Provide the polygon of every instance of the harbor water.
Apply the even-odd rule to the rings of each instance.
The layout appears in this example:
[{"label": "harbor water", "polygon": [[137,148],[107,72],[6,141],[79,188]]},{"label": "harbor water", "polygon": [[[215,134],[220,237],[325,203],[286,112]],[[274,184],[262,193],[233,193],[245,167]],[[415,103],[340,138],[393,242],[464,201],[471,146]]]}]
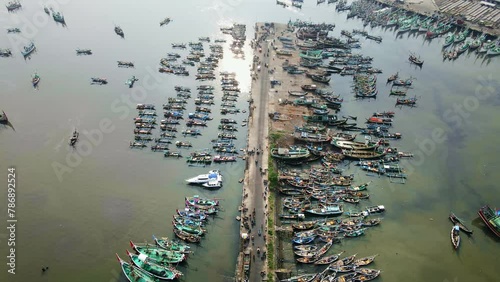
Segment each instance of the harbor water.
[{"label": "harbor water", "polygon": [[[346,18],[346,13],[335,13],[335,5],[305,0],[302,9],[280,7],[273,0],[101,1],[52,1],[48,6],[63,13],[67,26],[56,24],[39,3],[24,1],[22,9],[12,13],[2,12],[0,28],[20,27],[21,34],[0,33],[0,48],[11,48],[14,56],[0,59],[0,110],[6,111],[12,126],[0,126],[0,174],[7,184],[7,168],[16,167],[16,275],[7,273],[7,232],[4,226],[0,234],[0,249],[5,262],[0,263],[0,281],[126,281],[114,253],[125,259],[130,239],[136,243],[152,242],[152,235],[174,237],[171,221],[176,209],[183,209],[185,197],[195,195],[220,199],[222,210],[207,225],[207,233],[199,246],[195,246],[186,263],[177,267],[185,274],[181,281],[232,281],[239,249],[239,223],[235,220],[241,200],[245,161],[206,167],[188,167],[184,159],[164,158],[162,153],[128,148],[132,140],[137,103],[153,103],[161,117],[161,105],[175,95],[174,85],[196,88],[200,84],[219,85],[219,80],[207,83],[194,81],[195,67],[189,67],[190,76],[184,77],[158,73],[159,60],[169,52],[178,52],[184,57],[189,51],[172,49],[171,43],[186,43],[204,36],[227,39],[218,71],[236,72],[242,90],[237,107],[246,110],[250,96],[250,67],[253,54],[248,41],[253,38],[255,22],[286,22],[297,19],[337,24],[331,35],[340,36],[340,30],[363,29],[362,21]],[[351,90],[352,76],[333,75],[330,85],[345,101],[339,115],[357,116],[359,125],[375,111],[396,111],[394,130],[403,134],[403,138],[393,144],[399,149],[414,153],[416,157],[403,164],[410,176],[404,185],[354,170],[356,183],[370,181],[370,205],[383,204],[387,209],[382,224],[361,237],[332,248],[331,253],[341,250],[361,256],[379,254],[373,267],[383,271],[377,281],[496,281],[500,242],[484,225],[476,213],[482,205],[500,206],[497,145],[500,96],[499,58],[478,58],[474,52],[466,52],[456,60],[443,62],[441,53],[442,37],[427,42],[422,34],[408,33],[398,36],[394,31],[367,27],[368,33],[383,37],[382,43],[361,39],[362,48],[358,52],[374,57],[373,66],[385,71],[378,78],[378,99],[356,100]],[[414,85],[407,96],[419,98],[417,107],[395,107],[395,98],[389,96],[390,87],[385,85],[386,78],[397,71],[401,78],[414,78]],[[211,147],[210,140],[217,138],[221,94],[217,94],[212,119],[198,138],[176,138],[193,142],[193,148],[180,150],[185,157],[192,151]],[[223,188],[213,191],[186,185],[185,179],[204,173],[210,169],[220,169],[224,177]],[[233,55],[229,48],[231,36],[222,34],[219,29],[234,23],[246,24],[247,43],[242,57]],[[470,238],[463,234],[460,249],[455,252],[450,243],[450,210],[462,218],[475,232]],[[29,59],[24,60],[19,50],[32,40],[38,48]],[[76,127],[82,135],[76,150],[68,147],[68,139]],[[421,69],[409,64],[408,56],[411,51],[419,55],[425,61]],[[246,128],[240,126],[235,143],[238,149],[245,148]],[[110,83],[102,86],[90,85],[90,77],[106,77]],[[76,48],[92,48],[92,56],[75,56]],[[37,90],[31,86],[31,77],[36,72],[42,77]],[[134,62],[136,68],[117,68],[118,60]],[[139,79],[131,90],[123,83],[134,75]],[[120,25],[126,35],[123,39],[114,33],[114,25]],[[241,124],[248,114],[227,115]],[[299,272],[289,255],[284,265]],[[160,28],[159,22],[166,17],[172,18],[172,22]],[[0,206],[6,207],[7,193],[1,193]],[[190,99],[186,112],[194,111],[195,104]],[[0,218],[6,223],[7,208],[3,208]],[[49,271],[41,272],[43,266],[49,266]]]}]

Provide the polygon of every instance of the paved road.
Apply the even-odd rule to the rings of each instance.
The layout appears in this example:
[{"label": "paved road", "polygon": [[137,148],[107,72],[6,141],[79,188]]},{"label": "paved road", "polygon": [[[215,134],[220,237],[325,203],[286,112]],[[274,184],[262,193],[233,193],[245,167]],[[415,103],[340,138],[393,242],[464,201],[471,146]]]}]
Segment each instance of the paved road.
[{"label": "paved road", "polygon": [[[264,191],[263,176],[260,171],[260,166],[267,167],[263,162],[267,162],[267,158],[263,158],[263,154],[256,154],[251,156],[249,171],[249,189],[253,189],[254,201],[252,204],[256,211],[255,218],[255,227],[252,227],[251,235],[255,238],[252,248],[256,258],[252,262],[249,278],[249,282],[262,281],[261,271],[265,270],[266,264],[266,260],[262,260],[257,254],[257,248],[260,248],[261,252],[260,257],[265,249],[266,243],[263,236],[267,233],[263,227],[266,227],[265,204],[263,196]],[[266,55],[269,49],[268,42],[262,42],[262,51],[259,55],[261,62],[261,70],[258,72],[259,78],[254,84],[258,91],[252,91],[252,95],[255,107],[253,114],[252,120],[255,130],[251,133],[256,135],[249,138],[249,149],[252,150],[253,148],[266,150],[263,140],[267,137],[267,126],[266,122],[267,116],[267,109],[269,93],[269,87],[270,83],[268,69],[264,67],[264,64],[269,64],[269,59]],[[261,229],[262,236],[258,236],[258,229]]]}]

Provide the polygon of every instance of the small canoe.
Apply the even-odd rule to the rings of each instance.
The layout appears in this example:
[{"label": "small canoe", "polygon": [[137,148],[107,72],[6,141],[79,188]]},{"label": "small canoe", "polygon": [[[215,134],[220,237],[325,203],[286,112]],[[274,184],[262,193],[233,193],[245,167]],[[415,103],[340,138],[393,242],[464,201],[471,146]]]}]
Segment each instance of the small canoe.
[{"label": "small canoe", "polygon": [[474,232],[466,226],[461,219],[460,219],[452,212],[451,214],[450,212],[449,218],[454,225],[458,225],[460,229],[466,233],[471,234]]},{"label": "small canoe", "polygon": [[460,244],[459,228],[456,224],[451,230],[450,234],[451,238],[451,240],[452,244],[455,249],[459,249],[458,248]]}]

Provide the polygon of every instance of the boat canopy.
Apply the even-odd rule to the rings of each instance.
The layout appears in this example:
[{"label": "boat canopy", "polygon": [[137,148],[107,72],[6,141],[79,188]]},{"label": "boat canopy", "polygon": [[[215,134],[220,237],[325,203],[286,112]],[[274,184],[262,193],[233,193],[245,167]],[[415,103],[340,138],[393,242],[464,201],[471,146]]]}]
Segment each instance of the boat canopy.
[{"label": "boat canopy", "polygon": [[140,253],[138,257],[141,261],[145,262],[147,258],[147,255]]}]

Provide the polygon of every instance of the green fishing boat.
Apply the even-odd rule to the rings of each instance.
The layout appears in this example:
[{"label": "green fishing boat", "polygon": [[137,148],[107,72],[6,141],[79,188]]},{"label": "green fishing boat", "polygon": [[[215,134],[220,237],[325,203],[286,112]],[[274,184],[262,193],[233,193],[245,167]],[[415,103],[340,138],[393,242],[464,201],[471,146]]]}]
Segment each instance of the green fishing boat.
[{"label": "green fishing boat", "polygon": [[400,33],[406,32],[410,30],[411,28],[411,23],[407,23],[405,24],[400,27],[399,28],[397,32]]},{"label": "green fishing boat", "polygon": [[144,254],[157,263],[162,264],[170,264],[182,262],[186,259],[186,255],[176,251],[171,251],[160,248],[153,245],[148,244],[141,246],[137,246],[130,240],[130,245],[134,250],[140,254]]},{"label": "green fishing boat", "polygon": [[469,47],[472,50],[479,48],[486,39],[486,34],[481,34],[483,35],[479,36],[474,40],[472,42]]},{"label": "green fishing boat", "polygon": [[454,40],[454,43],[459,43],[465,40],[470,33],[470,29],[467,29],[462,32],[460,33],[459,34]]},{"label": "green fishing boat", "polygon": [[186,205],[193,206],[198,208],[207,207],[215,207],[219,205],[219,201],[214,199],[200,198],[199,195],[195,195],[192,197],[186,197],[185,200]]},{"label": "green fishing boat", "polygon": [[200,227],[196,227],[184,225],[178,223],[174,221],[172,223],[177,230],[183,231],[187,233],[192,234],[199,236],[200,236],[204,235],[205,231],[205,230]]},{"label": "green fishing boat", "polygon": [[162,238],[156,238],[153,234],[153,238],[155,242],[158,246],[167,250],[180,252],[183,253],[189,253],[190,251],[190,246],[181,243],[176,241],[170,240],[169,239],[164,237]]},{"label": "green fishing boat", "polygon": [[160,280],[154,277],[150,274],[143,270],[130,264],[123,260],[116,254],[116,256],[120,264],[121,264],[122,270],[126,277],[128,281],[133,282],[148,282],[152,281],[156,282]]},{"label": "green fishing boat", "polygon": [[130,258],[132,263],[136,266],[150,274],[155,277],[162,280],[173,280],[178,278],[182,276],[181,272],[172,268],[163,266],[156,263],[148,259],[148,256],[141,254],[137,255],[130,253],[127,249],[127,254]]},{"label": "green fishing boat", "polygon": [[174,214],[174,221],[179,224],[184,225],[195,228],[204,226],[203,225],[203,222],[201,221],[192,220],[192,219],[188,217],[184,217],[177,215],[176,217]]},{"label": "green fishing boat", "polygon": [[361,236],[365,234],[365,229],[363,228],[364,229],[355,230],[347,232],[346,232],[344,236],[347,237],[357,237]]},{"label": "green fishing boat", "polygon": [[310,51],[306,51],[299,54],[300,57],[305,59],[314,60],[321,60],[323,59],[322,55],[323,51],[321,50],[312,50]]},{"label": "green fishing boat", "polygon": [[459,54],[461,54],[469,49],[470,43],[468,40],[466,41],[458,47],[457,52]]},{"label": "green fishing boat", "polygon": [[487,56],[491,56],[489,57],[500,55],[500,46],[495,46],[487,50]]},{"label": "green fishing boat", "polygon": [[450,34],[449,32],[445,38],[445,41],[443,45],[443,48],[445,48],[449,46],[454,43],[455,36],[454,33],[450,32]]}]

